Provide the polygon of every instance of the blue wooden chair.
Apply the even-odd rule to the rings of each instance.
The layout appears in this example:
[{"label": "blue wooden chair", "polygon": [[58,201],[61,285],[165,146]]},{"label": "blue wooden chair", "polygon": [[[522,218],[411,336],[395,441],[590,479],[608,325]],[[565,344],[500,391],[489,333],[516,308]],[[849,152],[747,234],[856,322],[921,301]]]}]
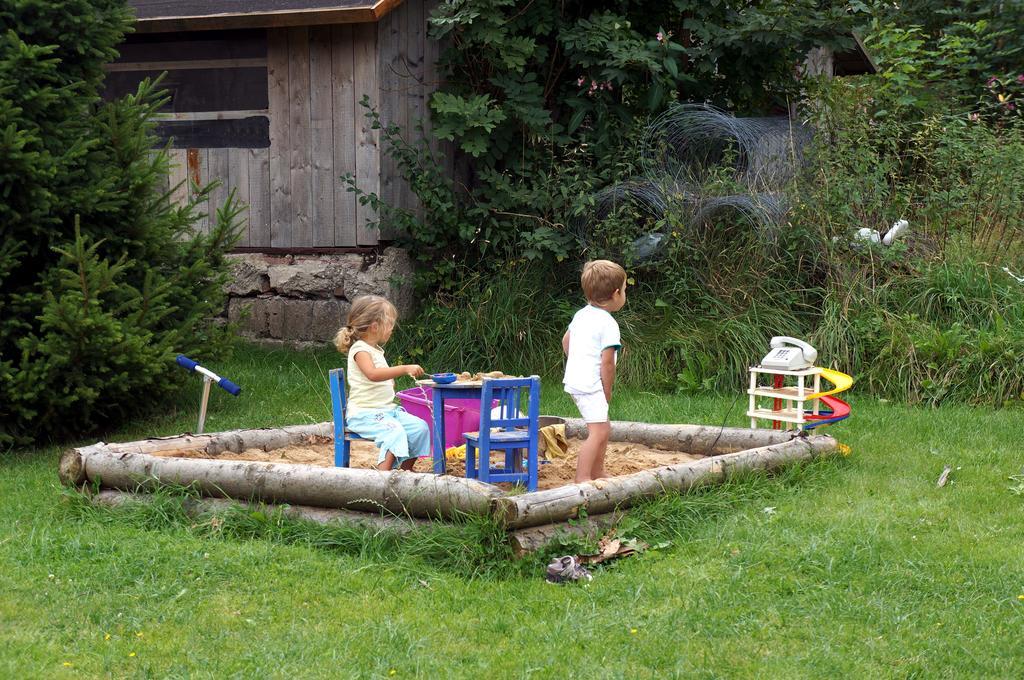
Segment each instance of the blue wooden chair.
[{"label": "blue wooden chair", "polygon": [[[487,379],[483,382],[479,433],[466,434],[466,478],[476,478],[484,482],[512,482],[525,483],[528,491],[536,491],[538,481],[538,447],[540,380],[536,375],[528,378]],[[493,450],[504,451],[504,466],[491,468],[491,454]],[[524,391],[528,399],[526,417],[520,411]],[[492,400],[498,400],[497,416],[492,415]],[[526,455],[526,469],[524,472],[522,456],[525,449]],[[479,465],[476,457],[479,450]]]},{"label": "blue wooden chair", "polygon": [[347,431],[345,424],[346,405],[345,384],[345,374],[343,369],[338,368],[329,370],[329,383],[332,401],[334,432],[334,463],[336,467],[349,467],[350,461],[350,441],[364,439],[358,435]]}]

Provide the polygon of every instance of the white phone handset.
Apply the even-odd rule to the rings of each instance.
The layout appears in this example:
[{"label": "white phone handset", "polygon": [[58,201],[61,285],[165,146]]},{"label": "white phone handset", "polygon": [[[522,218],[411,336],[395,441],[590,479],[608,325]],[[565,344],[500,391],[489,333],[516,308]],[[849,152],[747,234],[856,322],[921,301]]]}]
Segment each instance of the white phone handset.
[{"label": "white phone handset", "polygon": [[811,367],[817,359],[817,350],[807,343],[798,339],[786,336],[776,336],[771,339],[770,344],[773,350],[761,361],[761,366],[768,368],[774,368],[786,370],[797,370]]}]

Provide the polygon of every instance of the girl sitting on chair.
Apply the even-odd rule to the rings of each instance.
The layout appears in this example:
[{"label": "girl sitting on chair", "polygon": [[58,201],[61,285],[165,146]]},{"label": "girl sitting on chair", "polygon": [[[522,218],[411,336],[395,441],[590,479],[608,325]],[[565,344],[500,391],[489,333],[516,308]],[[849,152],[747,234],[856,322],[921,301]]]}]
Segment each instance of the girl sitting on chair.
[{"label": "girl sitting on chair", "polygon": [[426,422],[409,414],[395,403],[394,378],[405,375],[415,378],[424,374],[421,366],[413,364],[389,367],[382,348],[391,336],[397,320],[397,311],[392,303],[380,296],[368,295],[356,299],[351,306],[346,323],[336,334],[335,344],[339,352],[348,354],[347,367],[348,395],[346,421],[348,430],[375,443],[379,450],[377,470],[392,470],[397,462],[402,470],[412,470],[417,457],[430,455],[429,429]]}]

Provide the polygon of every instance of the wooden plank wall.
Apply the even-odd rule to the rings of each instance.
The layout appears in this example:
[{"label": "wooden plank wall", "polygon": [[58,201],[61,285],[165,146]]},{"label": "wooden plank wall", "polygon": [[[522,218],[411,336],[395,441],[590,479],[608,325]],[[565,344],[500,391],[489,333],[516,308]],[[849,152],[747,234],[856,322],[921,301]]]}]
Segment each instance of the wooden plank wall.
[{"label": "wooden plank wall", "polygon": [[[438,68],[438,63],[444,46],[439,41],[430,39],[428,35],[424,35],[423,78],[423,109],[422,115],[424,131],[429,137],[432,127],[429,105],[430,95],[439,88],[442,83],[442,76]],[[452,178],[456,177],[455,165],[456,151],[456,146],[453,142],[432,140],[431,145],[435,157],[440,163],[443,173]],[[424,30],[429,32],[429,27],[427,23],[432,12],[439,4],[439,0],[427,0],[424,4]]]},{"label": "wooden plank wall", "polygon": [[231,191],[235,191],[235,198],[247,208],[239,219],[249,222],[238,246],[269,245],[269,211],[267,203],[269,195],[269,149],[215,148],[209,149],[197,148],[183,149],[173,148],[168,150],[170,171],[167,185],[161,190],[172,189],[171,200],[179,204],[196,198],[199,188],[219,179],[220,184],[211,191],[208,201],[201,202],[196,209],[201,216],[195,225],[201,233],[209,233],[211,224],[215,223],[217,210],[223,205]]},{"label": "wooden plank wall", "polygon": [[[260,135],[244,134],[246,121],[265,120],[269,113],[267,92],[251,88],[254,73],[260,83],[266,82],[266,31],[228,31],[199,33],[178,33],[155,36],[131,36],[119,47],[120,57],[106,66],[105,98],[114,99],[134,91],[142,79],[168,72],[161,85],[169,92],[168,102],[157,115],[161,147],[170,140],[168,152],[169,174],[160,191],[171,190],[171,199],[181,204],[196,197],[198,188],[218,178],[222,182],[196,210],[202,215],[195,225],[200,231],[209,233],[213,212],[222,205],[233,189],[240,201],[251,205],[248,216],[250,223],[239,245],[262,242],[260,233],[268,232],[269,212],[261,201],[269,189],[269,150]],[[194,139],[206,140],[214,148],[196,147]],[[168,132],[169,124],[196,134]],[[236,123],[241,127],[226,129],[223,123]]]},{"label": "wooden plank wall", "polygon": [[[380,44],[379,61],[381,99],[380,111],[383,124],[397,124],[401,129],[403,138],[410,142],[420,137],[417,125],[430,129],[428,100],[430,94],[438,86],[435,65],[439,52],[436,42],[428,39],[427,19],[438,0],[412,0],[403,3],[380,21],[378,31]],[[422,214],[418,199],[412,192],[393,159],[382,148],[381,173],[381,197],[388,204]],[[382,224],[381,229],[382,238],[392,238],[395,234],[390,225]]]},{"label": "wooden plank wall", "polygon": [[342,175],[352,173],[364,191],[377,193],[379,181],[379,145],[377,132],[364,123],[358,103],[365,93],[375,104],[378,100],[376,63],[377,33],[375,24],[268,29],[268,77],[271,127],[270,167],[269,233],[251,241],[250,247],[345,247],[377,245],[379,239],[376,230],[367,230],[364,224],[375,219],[340,179]]},{"label": "wooden plank wall", "polygon": [[[383,121],[399,123],[405,136],[415,134],[415,122],[428,119],[427,98],[437,82],[433,64],[439,50],[427,40],[426,18],[437,0],[406,0],[378,23],[267,29],[267,73],[270,128],[270,149],[172,149],[171,187],[187,177],[200,185],[217,179],[223,182],[203,208],[213,214],[233,189],[248,206],[249,228],[239,245],[254,248],[344,247],[373,246],[396,235],[387,225],[376,225],[377,217],[369,206],[362,206],[340,177],[352,173],[360,189],[398,207],[419,211],[418,202],[381,146],[380,137],[360,103],[365,94],[381,113]],[[180,200],[193,191],[187,184],[174,195]],[[209,220],[203,220],[202,229],[209,230]]]}]

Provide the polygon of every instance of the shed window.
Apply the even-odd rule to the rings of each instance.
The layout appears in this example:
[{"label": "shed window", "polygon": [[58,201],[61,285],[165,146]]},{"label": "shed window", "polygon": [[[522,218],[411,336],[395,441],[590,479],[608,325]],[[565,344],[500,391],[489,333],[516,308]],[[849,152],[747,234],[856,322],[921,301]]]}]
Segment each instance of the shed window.
[{"label": "shed window", "polygon": [[158,133],[163,143],[170,139],[174,148],[265,148],[269,146],[267,62],[267,40],[265,30],[247,31],[216,31],[189,33],[131,35],[120,48],[120,57],[107,67],[104,98],[112,99],[134,92],[145,77],[154,78],[166,72],[162,85],[171,99],[161,111]]}]

